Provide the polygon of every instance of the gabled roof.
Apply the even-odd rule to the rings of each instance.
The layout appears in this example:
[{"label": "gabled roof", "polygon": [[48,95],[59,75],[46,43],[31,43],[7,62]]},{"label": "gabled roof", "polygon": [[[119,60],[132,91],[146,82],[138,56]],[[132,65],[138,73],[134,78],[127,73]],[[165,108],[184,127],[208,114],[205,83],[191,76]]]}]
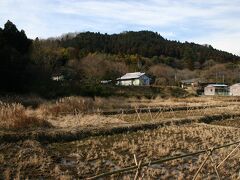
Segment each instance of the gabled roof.
[{"label": "gabled roof", "polygon": [[228,87],[228,85],[224,84],[210,84],[206,87]]},{"label": "gabled roof", "polygon": [[117,79],[118,80],[124,80],[133,79],[137,79],[146,74],[144,73],[139,72],[136,72],[132,73],[127,73],[123,76]]}]

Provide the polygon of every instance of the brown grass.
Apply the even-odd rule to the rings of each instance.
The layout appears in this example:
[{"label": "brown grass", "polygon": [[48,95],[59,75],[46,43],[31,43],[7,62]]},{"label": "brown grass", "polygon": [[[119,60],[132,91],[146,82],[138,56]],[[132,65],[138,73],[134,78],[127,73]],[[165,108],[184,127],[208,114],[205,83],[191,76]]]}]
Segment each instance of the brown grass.
[{"label": "brown grass", "polygon": [[43,119],[38,118],[27,114],[26,108],[25,108],[20,104],[12,103],[14,104],[9,104],[0,102],[0,128],[5,129],[22,129],[26,128],[43,127],[49,127],[51,126],[50,123]]},{"label": "brown grass", "polygon": [[56,116],[69,114],[88,113],[93,112],[94,108],[94,106],[93,99],[89,98],[75,97],[67,97],[59,99],[53,103],[45,103],[43,104],[39,107],[45,115],[51,115]]},{"label": "brown grass", "polygon": [[[137,155],[138,160],[142,159],[143,162],[147,162],[169,156],[179,155],[180,154],[193,152],[239,140],[239,129],[235,128],[196,124],[191,125],[179,126],[171,126],[158,129],[111,136],[105,136],[97,138],[92,138],[75,142],[67,143],[58,143],[49,145],[49,150],[57,154],[65,159],[70,159],[76,164],[69,169],[70,171],[75,172],[80,175],[80,179],[97,174],[129,166],[134,165],[133,153]],[[163,164],[150,166],[150,168],[143,170],[146,179],[152,179],[159,178],[166,179],[171,178],[175,179],[181,175],[185,179],[191,179],[205,157],[203,154],[199,156],[192,157],[171,161]],[[238,164],[240,156],[240,152],[235,152],[230,158],[219,170],[219,172],[222,178],[236,178],[238,175]],[[200,175],[200,179],[204,179],[208,177],[216,177],[210,161],[209,161],[203,169]],[[214,152],[213,159],[218,163],[235,147],[229,147]],[[127,179],[131,179],[134,177],[134,173],[112,176],[116,178]],[[68,165],[62,165],[66,167]]]},{"label": "brown grass", "polygon": [[5,156],[4,160],[0,166],[0,178],[3,179],[43,179],[58,179],[62,177],[69,177],[69,173],[65,170],[60,167],[56,171],[55,169],[58,165],[54,160],[49,154],[46,148],[39,143],[40,142],[27,140],[26,141],[9,144],[1,144],[1,151]]},{"label": "brown grass", "polygon": [[[190,124],[177,126],[173,125],[163,128],[120,134],[87,138],[83,140],[64,143],[55,143],[42,145],[36,141],[29,141],[13,143],[0,143],[0,178],[11,179],[15,178],[20,179],[28,178],[33,179],[39,178],[52,179],[68,179],[85,178],[99,173],[134,165],[133,154],[136,154],[138,159],[142,159],[145,162],[168,156],[191,152],[239,140],[240,133],[237,128],[198,124]],[[161,99],[149,100],[145,99],[97,98],[93,99],[80,97],[66,97],[53,102],[43,102],[37,109],[25,108],[23,105],[15,103],[0,103],[0,129],[23,129],[35,127],[50,127],[52,124],[65,137],[65,128],[69,134],[73,133],[78,129],[93,126],[96,131],[104,126],[118,127],[125,123],[126,126],[142,124],[140,122],[169,120],[177,118],[194,117],[207,115],[232,114],[238,113],[239,102],[233,98],[217,97],[218,98],[208,97],[177,99]],[[199,157],[187,158],[158,165],[143,170],[146,179],[155,179],[160,177],[163,179],[191,179],[204,158],[201,154]],[[137,114],[129,115],[103,116],[93,112],[122,108],[143,107],[171,107],[187,105],[189,107],[203,105],[221,105],[222,103],[226,107],[221,107],[174,112],[145,113],[139,114],[140,120]],[[222,177],[235,179],[238,175],[237,166],[239,164],[240,152],[233,155],[223,167],[219,171]],[[200,179],[215,178],[213,169],[209,162],[201,173]],[[214,152],[213,158],[218,162],[231,151],[231,147]],[[133,173],[128,173],[108,178],[115,179],[133,179]],[[59,138],[50,128],[52,136]],[[40,130],[44,138],[44,131]],[[235,124],[238,121],[231,121]]]},{"label": "brown grass", "polygon": [[88,127],[96,127],[100,128],[105,126],[120,125],[120,126],[126,123],[125,121],[120,119],[116,117],[107,117],[95,114],[91,115],[81,114],[78,114],[74,115],[69,115],[61,116],[55,119],[50,117],[49,117],[48,121],[55,127],[62,128],[69,128]]},{"label": "brown grass", "polygon": [[[93,98],[77,97],[73,96],[71,97],[67,97],[54,101],[43,102],[37,109],[25,108],[23,105],[15,103],[0,103],[0,115],[1,119],[0,124],[0,128],[7,128],[5,129],[13,128],[20,129],[18,128],[41,127],[46,127],[50,126],[49,122],[56,127],[62,127],[60,128],[69,127],[98,126],[110,124],[119,124],[127,122],[134,123],[141,121],[160,121],[165,119],[180,118],[185,118],[191,116],[213,115],[218,114],[227,113],[229,114],[237,112],[237,108],[240,103],[236,101],[233,102],[233,97],[198,97],[200,98],[193,97],[182,99],[178,99],[174,98],[170,99],[165,99],[157,98],[153,100],[142,98],[143,99],[129,98],[99,98],[91,99]],[[153,114],[145,113],[140,113],[139,116],[136,114],[111,116],[107,117],[99,115],[99,112],[108,110],[144,107],[158,107],[165,108],[184,107],[189,107],[189,110],[185,111],[176,111],[152,113]],[[221,107],[191,110],[191,107],[196,106],[200,106],[204,107],[210,105],[230,105],[226,107]]]}]

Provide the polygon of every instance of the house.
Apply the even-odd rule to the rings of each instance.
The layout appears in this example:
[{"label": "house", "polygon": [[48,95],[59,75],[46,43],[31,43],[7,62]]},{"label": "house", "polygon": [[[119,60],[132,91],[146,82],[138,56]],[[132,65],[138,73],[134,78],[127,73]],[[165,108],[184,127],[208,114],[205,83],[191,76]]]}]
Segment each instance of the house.
[{"label": "house", "polygon": [[198,85],[201,81],[201,79],[199,78],[195,78],[193,79],[181,80],[180,83],[181,83],[181,87],[184,89],[190,87],[197,87]]},{"label": "house", "polygon": [[229,90],[228,85],[222,84],[210,84],[204,88],[204,95],[224,95],[222,96],[226,95],[229,95]]},{"label": "house", "polygon": [[150,82],[151,78],[150,78],[144,73],[139,72],[135,72],[133,73],[128,73],[121,77],[117,79],[117,85],[126,86],[146,86],[150,85]]},{"label": "house", "polygon": [[229,94],[232,96],[240,96],[240,83],[237,83],[235,84],[231,86],[230,86],[229,90]]}]

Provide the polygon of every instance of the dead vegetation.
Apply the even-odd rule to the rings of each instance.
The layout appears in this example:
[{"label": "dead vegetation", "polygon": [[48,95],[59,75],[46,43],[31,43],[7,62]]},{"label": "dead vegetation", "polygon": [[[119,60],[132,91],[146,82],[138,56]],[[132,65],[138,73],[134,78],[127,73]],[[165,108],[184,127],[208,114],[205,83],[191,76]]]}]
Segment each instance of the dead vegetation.
[{"label": "dead vegetation", "polygon": [[214,121],[210,123],[213,125],[217,125],[224,126],[235,127],[240,128],[240,119],[238,118],[234,119],[227,119],[220,121]]},{"label": "dead vegetation", "polygon": [[51,127],[51,124],[45,120],[34,116],[28,115],[27,112],[26,108],[25,108],[20,104],[12,103],[14,104],[8,104],[0,102],[0,128],[5,129],[19,129],[30,128],[39,127],[46,128]]},{"label": "dead vegetation", "polygon": [[[134,165],[134,160],[133,155],[136,154],[138,159],[147,162],[168,156],[179,155],[179,154],[188,153],[239,140],[239,129],[235,128],[207,126],[209,125],[191,124],[193,125],[179,126],[171,126],[149,131],[141,131],[133,133],[95,138],[90,138],[85,140],[62,144],[58,143],[49,145],[48,147],[52,152],[57,154],[65,160],[69,160],[70,165],[62,163],[62,167],[68,167],[74,171],[81,178],[85,178],[100,173],[118,169],[129,166]],[[154,179],[160,177],[164,179],[173,178],[173,179],[178,178],[181,173],[182,179],[191,179],[204,159],[204,155],[200,155],[200,156],[187,158],[173,161],[159,165],[155,165],[151,166],[147,169],[143,170],[146,179]],[[237,151],[220,169],[221,177],[226,178],[230,177],[235,179],[238,175],[238,170],[237,166],[240,155]],[[216,176],[210,162],[209,162],[200,175],[200,179],[208,177],[216,178]],[[231,151],[232,147],[227,148],[216,151],[213,157],[216,162],[219,162]],[[128,173],[126,174],[120,174],[112,177],[113,180],[117,177],[123,179],[131,179],[134,177],[134,173]]]},{"label": "dead vegetation", "polygon": [[[42,101],[36,108],[24,107],[23,104],[0,102],[0,123],[1,133],[10,131],[12,135],[19,136],[17,143],[4,143],[0,143],[0,179],[23,179],[28,178],[32,179],[40,177],[50,179],[62,179],[85,178],[100,173],[125,167],[130,166],[134,164],[133,154],[136,154],[138,159],[146,162],[169,156],[196,151],[239,140],[239,129],[234,127],[239,127],[238,119],[239,117],[239,112],[238,108],[240,103],[238,98],[227,97],[208,97],[177,99],[162,99],[158,98],[153,100],[132,98],[128,99],[110,98],[112,99],[99,98],[68,97],[53,101]],[[197,157],[189,158],[173,161],[159,165],[154,165],[142,170],[146,179],[154,179],[160,177],[164,179],[173,178],[191,179],[197,168],[203,160],[205,156],[201,155]],[[238,164],[240,155],[237,151],[220,170],[221,177],[235,179],[238,175]],[[108,110],[121,109],[123,108],[136,108],[135,114],[120,114],[112,116],[105,116],[101,115],[101,111]],[[201,173],[200,178],[216,178],[212,166],[208,163]],[[231,149],[230,147],[215,152],[213,158],[218,163]],[[133,179],[134,173],[130,172],[112,176],[111,179]],[[136,109],[140,107],[160,107],[159,112],[147,112],[143,113]],[[30,138],[36,136],[39,141],[21,141],[20,133],[15,130],[20,130]],[[172,110],[168,111],[160,111],[165,108],[183,107],[182,106],[188,107],[187,110],[176,111]],[[56,143],[50,143],[42,145],[40,142],[46,142],[48,134]],[[212,125],[193,124],[197,122],[206,122]],[[70,141],[83,138],[86,138],[79,141],[68,142]],[[181,123],[180,119],[186,119],[186,123]],[[200,108],[191,109],[191,107],[203,106]],[[217,106],[210,108],[209,105]],[[82,129],[90,131],[79,131]],[[40,128],[40,131],[34,130]]]},{"label": "dead vegetation", "polygon": [[47,149],[37,141],[33,141],[27,140],[27,141],[10,144],[0,144],[0,155],[3,159],[0,166],[0,179],[34,179],[42,177],[49,179],[55,179],[70,175],[66,170],[60,169],[58,167],[52,158],[48,153]]},{"label": "dead vegetation", "polygon": [[[91,137],[80,141],[76,141],[65,143],[55,143],[43,145],[36,141],[20,141],[16,143],[0,143],[0,177],[4,179],[27,179],[25,178],[34,179],[40,177],[46,179],[64,178],[75,179],[84,179],[100,173],[118,169],[129,166],[134,165],[134,160],[133,155],[136,154],[137,159],[143,162],[147,162],[166,157],[188,153],[221,145],[239,140],[240,133],[238,128],[227,127],[198,124],[175,126],[168,126],[153,130],[141,131],[117,135],[96,137]],[[152,165],[147,168],[143,168],[141,172],[146,179],[155,179],[160,177],[164,179],[174,178],[191,179],[204,159],[205,155],[190,157],[172,161],[161,164]],[[236,179],[238,176],[238,167],[240,154],[237,150],[219,169],[220,176],[224,179]],[[209,160],[199,175],[199,179],[212,178],[217,178],[210,160]],[[223,149],[214,151],[213,158],[216,163],[218,163],[231,152],[234,147],[229,147]],[[133,179],[135,171],[106,177],[109,179]]]},{"label": "dead vegetation", "polygon": [[[3,129],[14,129],[36,127],[51,127],[51,125],[56,128],[60,128],[93,127],[98,127],[124,124],[129,123],[149,122],[160,121],[168,119],[184,118],[198,116],[209,116],[223,114],[235,114],[238,110],[239,102],[230,97],[228,98],[199,97],[201,98],[192,97],[179,100],[180,99],[162,99],[158,98],[153,100],[143,99],[137,99],[133,98],[129,99],[113,98],[105,99],[107,98],[92,98],[76,97],[72,96],[59,99],[55,101],[45,101],[36,108],[26,107],[17,103],[1,103],[0,106],[1,111],[0,114],[1,119],[0,126]],[[101,115],[102,111],[118,109],[136,109],[135,114],[120,114],[113,116],[105,116]],[[159,108],[159,111],[154,113],[148,112],[143,113],[137,109],[141,107],[150,108]],[[177,107],[186,107],[185,110],[178,111],[172,110]],[[212,105],[217,107],[207,107]],[[165,112],[166,107],[169,110]]]},{"label": "dead vegetation", "polygon": [[88,113],[93,112],[94,108],[94,106],[93,99],[89,98],[73,97],[67,97],[59,99],[53,103],[45,103],[40,106],[39,109],[43,111],[41,112],[46,115],[58,116],[63,115],[69,114]]}]

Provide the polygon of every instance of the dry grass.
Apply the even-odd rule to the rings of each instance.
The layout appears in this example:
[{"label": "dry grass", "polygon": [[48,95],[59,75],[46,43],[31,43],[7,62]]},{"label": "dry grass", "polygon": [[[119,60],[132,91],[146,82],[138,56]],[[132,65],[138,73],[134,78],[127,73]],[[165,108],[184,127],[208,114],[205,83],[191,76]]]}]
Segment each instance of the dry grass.
[{"label": "dry grass", "polygon": [[240,128],[240,119],[236,118],[238,119],[228,119],[220,121],[215,121],[210,124],[214,125],[227,126],[233,127],[236,127]]},{"label": "dry grass", "polygon": [[[114,115],[113,117],[121,118],[122,119],[127,122],[131,123],[155,121],[159,121],[172,119],[181,118],[195,117],[204,116],[211,116],[225,114],[231,115],[238,114],[239,112],[239,106],[237,105],[229,105],[231,106],[226,106],[220,107],[222,106],[216,107],[202,107],[195,109],[191,109],[191,107],[190,106],[188,110],[174,111],[169,110],[171,111],[164,112],[164,107],[157,112],[151,113],[141,113],[139,110],[137,115],[137,113],[133,114]],[[168,106],[165,107],[168,108]]]},{"label": "dry grass", "polygon": [[[162,157],[176,155],[184,153],[188,153],[239,140],[240,133],[238,128],[232,128],[216,126],[216,127],[207,125],[193,124],[194,125],[180,126],[173,126],[152,130],[126,134],[95,138],[90,138],[86,140],[79,141],[68,143],[58,143],[49,145],[49,149],[53,154],[57,154],[64,160],[68,160],[74,165],[68,168],[69,170],[75,172],[82,178],[88,177],[99,173],[117,169],[132,165],[134,165],[134,161],[133,154],[136,154],[138,159],[142,159],[145,162],[158,159]],[[181,175],[185,179],[191,179],[204,158],[204,154],[199,156],[193,157],[173,161],[159,165],[154,165],[147,169],[143,170],[146,179],[153,179],[161,177],[163,179],[171,178],[175,179]],[[238,165],[240,156],[240,152],[235,152],[231,157],[219,170],[220,174],[222,178],[236,178],[238,175]],[[210,162],[209,161],[201,173],[200,179],[211,178],[216,178],[215,174]],[[215,151],[213,155],[214,160],[218,163],[235,147],[227,148]],[[127,173],[126,175],[114,176],[123,179],[132,179],[134,174],[132,173]],[[62,167],[68,167],[68,165],[63,163]]]},{"label": "dry grass", "polygon": [[[158,159],[163,157],[170,156],[197,151],[215,146],[224,144],[239,140],[240,132],[238,128],[233,128],[199,124],[194,124],[190,125],[162,127],[158,129],[118,135],[89,138],[84,140],[65,143],[58,143],[43,145],[36,141],[24,141],[24,142],[0,144],[0,155],[1,159],[0,170],[0,178],[7,179],[27,179],[25,178],[34,179],[38,178],[51,179],[74,179],[78,178],[83,179],[92,175],[129,166],[134,164],[133,154],[136,154],[138,160],[142,159],[145,162]],[[153,165],[148,168],[144,168],[141,173],[145,174],[144,179],[154,179],[158,178],[167,179],[176,179],[182,177],[182,179],[191,179],[206,156],[203,155],[171,161],[163,164]],[[235,179],[238,177],[240,153],[237,150],[219,169],[220,176],[224,179]],[[205,178],[215,179],[214,170],[209,160],[206,165],[200,173],[199,179],[207,179]],[[213,158],[218,164],[234,147],[229,147],[221,150],[214,151]],[[129,172],[124,174],[108,177],[105,179],[133,179],[134,173]]]},{"label": "dry grass", "polygon": [[[73,97],[67,97],[54,101],[44,102],[36,109],[22,107],[23,105],[15,103],[0,103],[0,115],[1,119],[0,123],[0,127],[8,129],[13,128],[26,128],[34,126],[35,127],[47,127],[51,124],[58,128],[73,127],[73,128],[77,127],[94,126],[98,127],[114,124],[122,124],[126,122],[135,123],[142,121],[160,121],[165,119],[184,118],[191,116],[213,115],[225,113],[232,114],[237,113],[239,102],[233,101],[233,97],[220,97],[216,98],[210,97],[203,97],[197,98],[195,97],[183,99],[163,99],[157,98],[153,100],[130,98],[125,99],[119,98],[97,98],[93,99],[91,98],[77,97],[71,96]],[[122,108],[149,107],[173,108],[179,106],[189,107],[189,110],[183,111],[176,111],[152,113],[153,114],[144,113],[125,115],[120,115],[105,117],[98,114],[103,110],[110,110]],[[204,107],[209,105],[230,105],[226,107],[220,107],[191,110],[191,107],[201,106]]]},{"label": "dry grass", "polygon": [[77,115],[67,115],[59,117],[55,119],[53,118],[49,118],[48,120],[54,127],[63,128],[69,128],[88,127],[98,127],[100,128],[104,126],[118,125],[122,125],[126,123],[126,122],[118,118],[114,117],[107,117],[95,114],[93,115],[75,114]]},{"label": "dry grass", "polygon": [[70,174],[66,170],[60,169],[56,170],[57,163],[53,160],[51,156],[49,156],[47,149],[38,142],[28,140],[23,142],[19,142],[15,144],[0,144],[1,153],[5,154],[5,159],[0,165],[0,179],[37,179],[41,178],[48,179],[57,179],[64,176],[68,176]]},{"label": "dry grass", "polygon": [[25,108],[20,104],[12,103],[14,104],[9,104],[0,102],[0,128],[5,129],[20,129],[38,127],[51,127],[50,123],[43,119],[38,118],[27,114],[26,108]]},{"label": "dry grass", "polygon": [[[95,137],[91,137],[84,140],[67,143],[58,143],[41,145],[38,141],[29,141],[14,143],[0,143],[0,179],[34,179],[38,178],[51,179],[68,179],[85,178],[92,175],[132,165],[134,165],[133,154],[136,154],[138,159],[142,159],[145,162],[163,157],[186,153],[239,140],[240,132],[238,128],[198,124],[190,124],[192,125],[176,126],[174,125],[153,130],[141,131],[123,134]],[[44,102],[37,108],[27,108],[20,104],[14,103],[0,103],[0,129],[22,129],[36,127],[47,127],[52,126],[56,128],[60,128],[64,134],[65,128],[73,132],[77,129],[91,126],[97,129],[106,126],[121,126],[127,122],[131,125],[139,122],[152,121],[160,121],[168,119],[203,116],[205,115],[234,114],[239,113],[239,100],[231,97],[207,97],[179,99],[161,99],[149,100],[145,99],[97,98],[93,99],[80,97],[66,97],[53,102]],[[191,179],[204,158],[201,154],[199,157],[187,158],[173,161],[159,165],[155,165],[143,170],[146,179],[156,179],[160,177],[163,179]],[[149,107],[206,106],[209,105],[224,105],[224,107],[219,107],[181,111],[176,111],[152,113],[142,113],[130,115],[103,116],[93,112],[123,108],[144,107]],[[219,171],[223,178],[237,179],[239,166],[240,153],[236,152]],[[209,162],[200,175],[200,179],[212,178],[216,178],[212,167]],[[231,151],[232,147],[214,152],[213,158],[218,162]],[[112,179],[133,179],[133,173],[119,175],[119,177],[113,175]],[[239,122],[234,121],[234,126]]]},{"label": "dry grass", "polygon": [[89,98],[75,97],[64,97],[66,98],[62,98],[53,103],[47,103],[43,104],[38,108],[46,115],[51,115],[56,116],[68,114],[88,113],[93,112],[94,106],[93,99]]}]

